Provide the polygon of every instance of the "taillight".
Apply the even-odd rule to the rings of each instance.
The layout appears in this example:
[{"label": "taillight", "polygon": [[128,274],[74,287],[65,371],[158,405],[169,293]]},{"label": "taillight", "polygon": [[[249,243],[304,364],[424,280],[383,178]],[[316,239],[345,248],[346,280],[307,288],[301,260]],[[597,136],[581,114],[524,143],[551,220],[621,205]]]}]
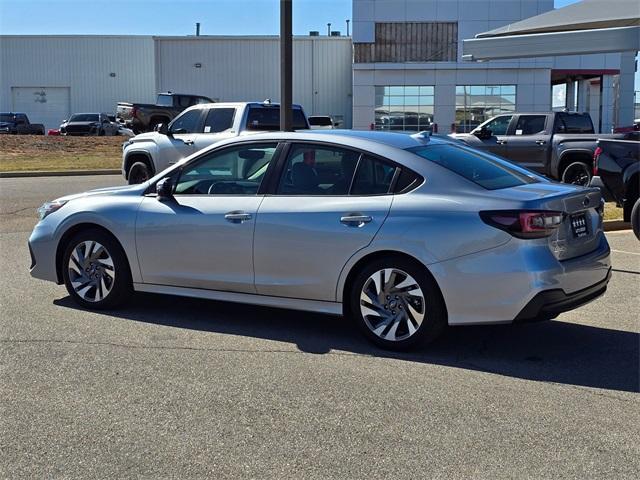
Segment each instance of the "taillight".
[{"label": "taillight", "polygon": [[135,107],[132,107],[131,112],[131,116],[132,118],[136,118],[137,116],[137,107],[133,106]]},{"label": "taillight", "polygon": [[480,216],[485,223],[505,231],[516,237],[527,239],[548,237],[562,224],[564,217],[564,212],[552,211],[504,210],[497,211],[484,211],[480,212]]},{"label": "taillight", "polygon": [[602,148],[598,146],[595,150],[594,152],[593,159],[593,174],[594,176],[598,175],[598,164],[599,158],[602,152]]}]

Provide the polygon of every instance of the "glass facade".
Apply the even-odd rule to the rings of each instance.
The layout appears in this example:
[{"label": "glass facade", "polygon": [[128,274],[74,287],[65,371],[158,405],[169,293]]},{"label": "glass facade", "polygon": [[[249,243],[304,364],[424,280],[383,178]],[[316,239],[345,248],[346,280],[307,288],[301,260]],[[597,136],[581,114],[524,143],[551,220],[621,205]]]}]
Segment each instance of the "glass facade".
[{"label": "glass facade", "polygon": [[434,86],[376,86],[375,99],[375,130],[394,130],[419,131],[431,129],[434,112]]},{"label": "glass facade", "polygon": [[500,114],[511,113],[515,111],[516,101],[516,85],[480,85],[476,86],[470,85],[464,85],[456,87],[456,130],[459,134],[469,132],[482,123],[492,117]]}]

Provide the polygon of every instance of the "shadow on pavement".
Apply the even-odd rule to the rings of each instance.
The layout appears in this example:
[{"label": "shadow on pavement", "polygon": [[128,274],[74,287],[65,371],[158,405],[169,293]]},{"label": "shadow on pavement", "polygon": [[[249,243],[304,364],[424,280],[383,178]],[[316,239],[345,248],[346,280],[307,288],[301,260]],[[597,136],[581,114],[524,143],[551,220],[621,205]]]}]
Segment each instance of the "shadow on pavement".
[{"label": "shadow on pavement", "polygon": [[[179,328],[266,339],[295,344],[299,350],[309,353],[323,354],[336,350],[377,357],[440,365],[486,372],[518,378],[632,392],[639,391],[640,334],[558,321],[519,325],[451,327],[444,336],[421,350],[409,353],[399,353],[382,350],[368,343],[353,324],[345,318],[302,312],[196,299],[137,293],[130,305],[120,310],[105,312],[106,315],[141,322]],[[69,296],[54,302],[57,306],[80,309]]]}]

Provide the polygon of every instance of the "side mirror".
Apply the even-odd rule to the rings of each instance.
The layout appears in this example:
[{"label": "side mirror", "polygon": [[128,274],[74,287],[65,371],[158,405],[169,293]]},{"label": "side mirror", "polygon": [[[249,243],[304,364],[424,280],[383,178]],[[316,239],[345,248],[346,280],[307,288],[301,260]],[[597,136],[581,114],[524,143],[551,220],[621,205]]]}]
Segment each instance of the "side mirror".
[{"label": "side mirror", "polygon": [[492,138],[493,134],[491,130],[485,127],[482,127],[472,133],[478,138],[482,140]]},{"label": "side mirror", "polygon": [[156,125],[155,130],[159,133],[163,135],[169,135],[169,132],[168,125],[164,123],[161,123]]},{"label": "side mirror", "polygon": [[170,176],[162,179],[156,184],[156,188],[157,196],[158,200],[169,200],[173,199],[174,184]]}]

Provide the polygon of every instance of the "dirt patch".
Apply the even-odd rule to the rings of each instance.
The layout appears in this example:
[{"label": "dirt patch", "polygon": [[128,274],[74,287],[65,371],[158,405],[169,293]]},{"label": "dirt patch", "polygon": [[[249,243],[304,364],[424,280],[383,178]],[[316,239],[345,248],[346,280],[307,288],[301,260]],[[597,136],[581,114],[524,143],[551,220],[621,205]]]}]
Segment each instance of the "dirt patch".
[{"label": "dirt patch", "polygon": [[111,137],[74,137],[52,136],[22,135],[0,135],[0,171],[69,170],[108,169],[121,168],[122,143],[127,139],[121,136]]}]

